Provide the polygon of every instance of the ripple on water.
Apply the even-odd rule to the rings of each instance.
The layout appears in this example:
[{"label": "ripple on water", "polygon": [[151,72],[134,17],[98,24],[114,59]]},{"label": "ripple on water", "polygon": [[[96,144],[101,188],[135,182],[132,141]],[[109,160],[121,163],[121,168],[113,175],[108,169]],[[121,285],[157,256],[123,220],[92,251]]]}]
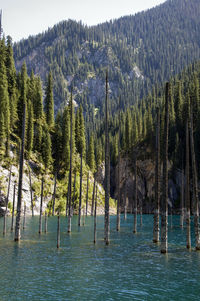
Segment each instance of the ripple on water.
[{"label": "ripple on water", "polygon": [[[200,293],[200,254],[194,251],[188,252],[185,247],[186,235],[185,229],[181,230],[179,226],[179,217],[173,217],[173,228],[169,230],[169,253],[166,257],[160,253],[159,245],[152,244],[152,216],[143,215],[143,228],[138,227],[138,235],[132,233],[133,224],[133,217],[129,215],[126,221],[121,218],[121,230],[118,234],[115,230],[116,217],[111,216],[111,242],[109,246],[105,246],[104,241],[103,217],[97,217],[97,244],[93,245],[93,217],[86,218],[86,226],[78,230],[77,217],[73,217],[72,224],[72,235],[67,235],[67,218],[61,218],[61,248],[56,250],[56,227],[57,219],[53,217],[48,219],[48,234],[38,235],[38,217],[28,218],[26,230],[22,232],[22,241],[17,245],[13,240],[13,234],[8,232],[6,237],[0,236],[0,253],[1,271],[0,275],[1,291],[1,300],[107,300],[197,300]],[[2,219],[0,219],[0,229],[2,229]],[[194,234],[191,241],[194,247]]]}]

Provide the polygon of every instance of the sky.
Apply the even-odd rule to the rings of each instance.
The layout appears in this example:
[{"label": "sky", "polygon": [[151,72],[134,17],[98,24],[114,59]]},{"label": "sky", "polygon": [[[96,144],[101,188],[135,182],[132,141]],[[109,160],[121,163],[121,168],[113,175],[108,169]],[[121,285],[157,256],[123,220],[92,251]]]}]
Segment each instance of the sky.
[{"label": "sky", "polygon": [[82,20],[83,23],[89,25],[93,25],[121,17],[121,16],[128,15],[150,8],[165,2],[165,0],[1,0],[0,4],[0,8],[3,12],[2,23],[3,30],[6,36],[10,35],[14,41],[18,41],[23,38],[26,38],[30,35],[35,35],[42,32],[63,20],[71,19],[79,21]]}]

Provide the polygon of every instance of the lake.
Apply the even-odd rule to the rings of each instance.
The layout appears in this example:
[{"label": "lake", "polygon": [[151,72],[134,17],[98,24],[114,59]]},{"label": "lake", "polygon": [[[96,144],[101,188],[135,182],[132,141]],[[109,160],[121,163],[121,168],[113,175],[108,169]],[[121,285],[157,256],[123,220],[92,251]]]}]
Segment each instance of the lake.
[{"label": "lake", "polygon": [[57,251],[56,244],[57,218],[53,217],[48,218],[48,233],[38,234],[38,227],[39,217],[27,217],[26,229],[21,231],[21,243],[13,242],[13,235],[10,231],[11,217],[7,221],[7,235],[3,238],[3,218],[0,219],[0,262],[1,266],[0,273],[0,300],[103,300],[200,300],[200,252],[194,251],[194,238],[192,234],[192,251],[186,250],[186,231],[179,228],[179,216],[173,216],[173,227],[169,229],[169,251],[167,255],[160,254],[159,245],[152,244],[153,220],[153,215],[143,215],[143,227],[138,226],[138,233],[133,235],[133,216],[128,214],[126,222],[121,215],[121,230],[118,234],[115,229],[116,221],[116,216],[110,216],[111,240],[109,246],[105,246],[103,238],[104,230],[104,216],[97,216],[97,244],[93,245],[93,217],[86,217],[85,225],[78,229],[78,219],[75,215],[72,220],[72,234],[67,234],[67,221],[66,217],[61,217],[61,247]]}]

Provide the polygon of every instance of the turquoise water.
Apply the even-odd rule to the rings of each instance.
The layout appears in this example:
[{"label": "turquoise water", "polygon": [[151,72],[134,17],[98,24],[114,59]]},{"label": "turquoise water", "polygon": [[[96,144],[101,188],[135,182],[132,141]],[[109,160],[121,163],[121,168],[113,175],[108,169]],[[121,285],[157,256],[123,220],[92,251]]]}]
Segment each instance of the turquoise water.
[{"label": "turquoise water", "polygon": [[[169,252],[167,256],[160,254],[159,246],[152,243],[152,231],[153,215],[143,215],[143,227],[138,226],[138,231],[136,235],[132,233],[133,223],[133,217],[129,214],[127,220],[121,219],[121,230],[118,234],[115,230],[116,217],[111,215],[111,242],[109,246],[104,246],[103,235],[103,217],[98,215],[97,224],[97,244],[93,245],[93,217],[87,217],[85,226],[79,230],[77,217],[73,217],[71,236],[67,232],[67,221],[65,217],[61,218],[61,248],[57,251],[56,244],[56,229],[57,217],[48,218],[48,234],[38,235],[38,217],[27,218],[26,230],[22,232],[22,241],[18,244],[13,241],[13,235],[9,230],[5,238],[2,234],[3,220],[0,218],[0,300],[120,300],[200,300],[200,252],[187,251],[185,247],[186,231],[179,228],[179,216],[173,217],[173,228],[169,230]],[[10,229],[10,219],[7,220],[8,228]],[[194,248],[194,236],[192,240]]]}]

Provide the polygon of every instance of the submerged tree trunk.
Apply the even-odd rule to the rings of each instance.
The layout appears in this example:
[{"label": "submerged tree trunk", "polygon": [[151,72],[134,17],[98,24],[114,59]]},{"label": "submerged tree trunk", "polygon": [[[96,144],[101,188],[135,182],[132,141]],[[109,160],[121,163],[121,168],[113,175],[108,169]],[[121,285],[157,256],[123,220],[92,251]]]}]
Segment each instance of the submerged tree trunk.
[{"label": "submerged tree trunk", "polygon": [[142,199],[141,197],[140,204],[140,225],[141,227],[143,223],[142,216],[143,212],[142,211]]},{"label": "submerged tree trunk", "polygon": [[89,183],[89,173],[88,171],[87,180],[87,186],[86,199],[86,215],[87,217],[88,209],[88,197]]},{"label": "submerged tree trunk", "polygon": [[110,160],[109,153],[110,155],[109,142],[108,123],[109,114],[108,113],[108,73],[106,73],[106,93],[105,112],[105,241],[107,246],[109,243],[109,205],[110,187]]},{"label": "submerged tree trunk", "polygon": [[43,203],[43,188],[44,182],[44,178],[42,175],[41,188],[41,196],[40,209],[39,224],[39,234],[43,233],[42,232],[42,217]]},{"label": "submerged tree trunk", "polygon": [[135,199],[134,206],[134,222],[133,233],[137,233],[137,160],[135,156],[135,190],[134,201]]},{"label": "submerged tree trunk", "polygon": [[73,114],[73,106],[72,93],[72,89],[71,92],[71,100],[70,105],[71,103],[70,112],[71,119],[70,126],[70,161],[69,178],[69,206],[68,223],[68,233],[72,232],[71,231],[71,217],[72,219],[71,210],[71,202],[72,182],[72,164],[73,152],[72,148],[73,140],[73,122],[72,118]]},{"label": "submerged tree trunk", "polygon": [[26,106],[24,103],[23,117],[22,136],[22,140],[20,156],[20,162],[19,173],[18,192],[17,211],[16,221],[15,232],[15,241],[19,241],[20,239],[20,231],[21,213],[21,208],[22,192],[23,174],[24,153],[25,135],[25,130],[26,112]]},{"label": "submerged tree trunk", "polygon": [[33,200],[32,188],[32,184],[31,175],[30,166],[29,169],[29,183],[30,189],[31,203],[32,217],[34,216]]},{"label": "submerged tree trunk", "polygon": [[56,170],[54,177],[54,186],[53,197],[52,212],[52,216],[54,216],[55,212],[55,203],[56,195],[57,181],[57,172]]},{"label": "submerged tree trunk", "polygon": [[80,174],[80,188],[79,203],[79,210],[78,223],[79,228],[81,224],[81,214],[82,198],[82,163],[83,155],[81,150],[81,159]]},{"label": "submerged tree trunk", "polygon": [[45,235],[47,232],[47,212],[45,210]]},{"label": "submerged tree trunk", "polygon": [[184,171],[182,168],[181,177],[181,205],[180,220],[180,224],[181,228],[183,228],[184,216]]},{"label": "submerged tree trunk", "polygon": [[69,176],[68,178],[68,182],[67,193],[66,206],[66,218],[68,215],[69,201]]},{"label": "submerged tree trunk", "polygon": [[58,214],[57,227],[57,248],[60,248],[60,214]]},{"label": "submerged tree trunk", "polygon": [[11,229],[11,231],[13,231],[14,225],[14,220],[15,206],[15,195],[16,185],[14,184],[13,199],[12,214]]},{"label": "submerged tree trunk", "polygon": [[190,145],[191,149],[192,167],[192,173],[193,187],[193,191],[194,209],[194,222],[195,236],[195,240],[196,250],[200,250],[200,241],[199,222],[199,206],[198,187],[198,179],[196,165],[195,151],[194,146],[193,127],[193,113],[191,108],[190,117]]},{"label": "submerged tree trunk", "polygon": [[93,190],[92,199],[91,212],[91,216],[93,216],[94,210],[95,195],[95,191],[96,179],[95,174],[94,177]]},{"label": "submerged tree trunk", "polygon": [[124,220],[128,219],[127,218],[127,164],[125,167],[125,189],[124,204]]},{"label": "submerged tree trunk", "polygon": [[94,217],[94,243],[96,243],[96,227],[97,219],[96,215],[97,207],[97,184],[96,187],[96,191],[95,202]]},{"label": "submerged tree trunk", "polygon": [[168,144],[169,114],[169,94],[170,84],[168,83],[166,84],[165,99],[165,113],[164,134],[164,141],[163,162],[163,187],[162,191],[163,191],[162,195],[161,210],[161,253],[167,253],[168,251]]},{"label": "submerged tree trunk", "polygon": [[159,242],[159,236],[160,232],[159,223],[160,205],[160,111],[158,107],[157,112],[157,116],[156,135],[156,157],[155,176],[155,200],[154,219],[153,238],[153,242],[155,243]]},{"label": "submerged tree trunk", "polygon": [[187,238],[186,247],[189,249],[191,249],[191,234],[190,217],[190,187],[189,170],[189,137],[188,120],[186,123],[186,166],[185,170],[186,174],[186,189],[185,193],[186,197],[186,240]]},{"label": "submerged tree trunk", "polygon": [[119,231],[120,229],[120,132],[119,134],[118,149],[118,180],[117,195],[118,193],[117,200],[117,221],[116,230]]},{"label": "submerged tree trunk", "polygon": [[6,201],[6,209],[4,217],[3,231],[3,235],[7,234],[6,233],[6,221],[8,206],[9,199],[10,185],[11,180],[12,168],[12,164],[10,168],[9,178],[8,187]]},{"label": "submerged tree trunk", "polygon": [[73,217],[74,209],[75,200],[76,188],[76,172],[75,170],[74,179],[73,192],[72,207],[72,215]]},{"label": "submerged tree trunk", "polygon": [[24,214],[23,225],[23,229],[25,229],[26,221],[26,205],[24,202]]}]

